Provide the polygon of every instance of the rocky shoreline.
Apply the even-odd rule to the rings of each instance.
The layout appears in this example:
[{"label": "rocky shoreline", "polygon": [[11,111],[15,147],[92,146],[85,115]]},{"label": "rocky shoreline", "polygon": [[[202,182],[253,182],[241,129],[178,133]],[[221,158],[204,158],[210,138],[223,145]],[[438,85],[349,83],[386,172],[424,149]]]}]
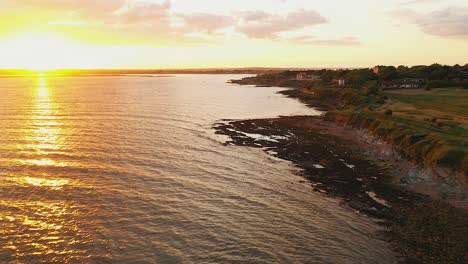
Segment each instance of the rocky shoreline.
[{"label": "rocky shoreline", "polygon": [[[310,181],[315,191],[331,196],[339,198],[343,204],[369,216],[381,219],[381,223],[386,226],[388,231],[382,234],[382,238],[391,242],[406,263],[468,263],[468,211],[450,205],[446,202],[402,188],[402,184],[412,180],[405,177],[396,177],[411,163],[404,163],[404,160],[393,160],[377,155],[379,145],[364,139],[361,131],[341,126],[325,121],[321,117],[303,116],[294,116],[269,119],[245,120],[222,120],[214,126],[216,133],[229,136],[231,140],[225,144],[261,148],[273,156],[293,162],[302,169],[301,175]],[[300,100],[312,107],[317,106],[322,109],[327,109],[327,105],[310,97]]]}]

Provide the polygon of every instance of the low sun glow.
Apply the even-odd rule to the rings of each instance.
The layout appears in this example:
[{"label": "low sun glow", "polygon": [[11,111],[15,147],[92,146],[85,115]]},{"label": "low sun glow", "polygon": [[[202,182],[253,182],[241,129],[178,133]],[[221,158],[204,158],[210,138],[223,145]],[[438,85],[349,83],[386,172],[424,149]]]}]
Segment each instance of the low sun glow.
[{"label": "low sun glow", "polygon": [[62,68],[67,66],[67,61],[77,46],[78,45],[60,36],[41,32],[30,32],[17,35],[5,41],[3,45],[14,54],[16,54],[16,68],[31,70],[42,72]]}]

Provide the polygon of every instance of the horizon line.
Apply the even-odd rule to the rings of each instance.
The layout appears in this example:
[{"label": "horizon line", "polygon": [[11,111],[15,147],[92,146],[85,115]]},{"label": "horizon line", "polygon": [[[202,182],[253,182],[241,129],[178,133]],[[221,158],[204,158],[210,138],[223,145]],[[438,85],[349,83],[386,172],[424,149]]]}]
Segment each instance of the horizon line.
[{"label": "horizon line", "polygon": [[[397,65],[399,66],[392,65],[378,64],[373,66],[361,67],[348,67],[344,66],[336,67],[278,67],[253,66],[233,67],[220,67],[180,68],[109,68],[68,68],[46,69],[9,68],[0,68],[0,74],[17,72],[20,73],[52,73],[81,72],[120,72],[165,72],[163,71],[170,72],[197,71],[267,71],[292,70],[313,70],[332,69],[336,70],[355,69],[370,69],[376,66],[396,66],[394,67],[403,66],[407,67],[426,66],[440,63],[426,64],[428,65],[423,64],[407,66],[408,65]],[[451,66],[453,65],[439,64],[445,66]],[[459,63],[454,65],[460,65]]]}]

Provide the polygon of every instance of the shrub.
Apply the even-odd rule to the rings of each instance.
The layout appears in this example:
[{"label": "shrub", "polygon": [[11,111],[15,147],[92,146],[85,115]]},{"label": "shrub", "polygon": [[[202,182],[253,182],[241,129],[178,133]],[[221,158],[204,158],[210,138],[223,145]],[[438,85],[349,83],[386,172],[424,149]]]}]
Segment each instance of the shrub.
[{"label": "shrub", "polygon": [[366,95],[377,95],[380,89],[379,86],[375,85],[374,85],[370,87],[365,87],[363,90]]},{"label": "shrub", "polygon": [[385,100],[381,98],[377,100],[377,104],[383,105],[384,103],[385,105]]},{"label": "shrub", "polygon": [[387,115],[391,116],[393,113],[394,112],[390,109],[386,109],[388,110],[385,110],[384,114]]},{"label": "shrub", "polygon": [[444,80],[431,80],[433,81],[429,81],[426,85],[426,89],[435,88],[445,88],[450,87],[459,86],[459,84],[455,82]]}]

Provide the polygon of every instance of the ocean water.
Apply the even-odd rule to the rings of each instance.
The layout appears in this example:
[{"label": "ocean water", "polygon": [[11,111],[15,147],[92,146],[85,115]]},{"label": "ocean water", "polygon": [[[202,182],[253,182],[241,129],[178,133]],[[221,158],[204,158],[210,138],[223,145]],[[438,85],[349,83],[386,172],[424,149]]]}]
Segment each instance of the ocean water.
[{"label": "ocean water", "polygon": [[378,227],[372,220],[339,205],[339,201],[314,193],[310,185],[293,172],[298,169],[288,162],[276,159],[257,149],[223,145],[224,137],[215,135],[211,125],[221,119],[239,119],[318,113],[294,100],[275,94],[280,88],[260,88],[240,86],[224,83],[228,79],[243,77],[228,75],[175,75],[171,76],[55,77],[0,78],[0,263],[340,263],[393,263],[397,260],[388,245],[375,237]]}]

